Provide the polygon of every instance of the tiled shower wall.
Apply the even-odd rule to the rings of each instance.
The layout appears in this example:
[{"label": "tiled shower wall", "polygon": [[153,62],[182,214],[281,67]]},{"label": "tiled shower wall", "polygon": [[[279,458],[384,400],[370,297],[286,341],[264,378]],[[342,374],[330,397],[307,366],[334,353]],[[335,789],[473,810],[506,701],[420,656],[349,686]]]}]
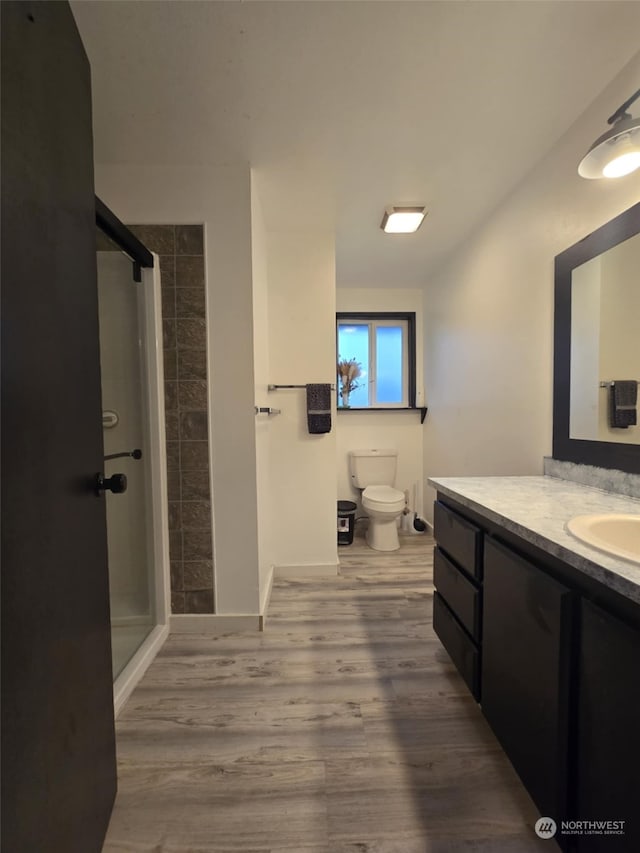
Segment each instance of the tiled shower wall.
[{"label": "tiled shower wall", "polygon": [[162,303],[164,360],[171,573],[172,613],[213,613],[213,560],[209,470],[206,332],[203,225],[131,225],[128,226],[149,249],[159,255],[162,286]]}]

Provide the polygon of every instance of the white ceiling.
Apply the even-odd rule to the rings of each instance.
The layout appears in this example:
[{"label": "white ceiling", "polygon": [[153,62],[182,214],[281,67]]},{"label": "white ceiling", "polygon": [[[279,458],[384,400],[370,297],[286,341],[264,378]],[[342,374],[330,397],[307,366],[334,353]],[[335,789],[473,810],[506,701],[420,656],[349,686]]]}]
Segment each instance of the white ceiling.
[{"label": "white ceiling", "polygon": [[[338,285],[415,287],[428,281],[429,275],[535,164],[639,49],[640,2],[478,1],[297,2],[186,0],[72,0],[71,4],[92,68],[96,162],[104,164],[214,164],[246,158],[257,171],[267,227],[335,229]],[[426,203],[429,215],[416,235],[388,236],[378,229],[385,205]],[[593,137],[606,130],[606,115]]]}]

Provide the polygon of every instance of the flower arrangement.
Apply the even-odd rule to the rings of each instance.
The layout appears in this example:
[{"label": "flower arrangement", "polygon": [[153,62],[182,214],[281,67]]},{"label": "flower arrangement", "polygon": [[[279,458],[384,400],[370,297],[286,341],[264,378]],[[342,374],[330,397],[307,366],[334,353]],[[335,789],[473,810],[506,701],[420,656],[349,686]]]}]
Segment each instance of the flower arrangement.
[{"label": "flower arrangement", "polygon": [[348,407],[348,397],[351,392],[357,389],[361,385],[356,381],[361,375],[363,365],[355,359],[344,359],[339,355],[337,366],[337,373],[339,377],[341,386],[340,391],[344,407]]}]

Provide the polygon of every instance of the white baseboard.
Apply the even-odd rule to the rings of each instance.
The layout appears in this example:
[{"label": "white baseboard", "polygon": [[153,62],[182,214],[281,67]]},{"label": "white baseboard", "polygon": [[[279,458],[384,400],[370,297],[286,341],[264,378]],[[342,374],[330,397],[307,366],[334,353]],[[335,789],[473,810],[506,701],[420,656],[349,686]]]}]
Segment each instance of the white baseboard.
[{"label": "white baseboard", "polygon": [[322,577],[337,576],[340,563],[315,564],[302,564],[280,565],[274,566],[274,578],[293,578]]},{"label": "white baseboard", "polygon": [[175,614],[170,617],[170,634],[193,633],[216,635],[239,632],[263,631],[272,590],[274,578],[290,578],[321,577],[336,576],[338,572],[338,563],[322,564],[284,565],[271,567],[264,586],[259,614]]},{"label": "white baseboard", "polygon": [[112,628],[133,627],[152,623],[152,618],[150,614],[146,614],[142,615],[138,614],[137,615],[115,616],[111,616],[111,624]]},{"label": "white baseboard", "polygon": [[229,633],[256,631],[260,630],[261,619],[260,614],[175,614],[170,617],[170,634],[191,633],[197,633],[213,635],[219,635]]},{"label": "white baseboard", "polygon": [[115,681],[113,686],[114,704],[114,713],[116,718],[124,706],[127,700],[156,656],[169,634],[169,625],[158,625],[150,633],[122,672]]},{"label": "white baseboard", "polygon": [[270,566],[264,587],[260,607],[260,619],[259,630],[263,631],[265,626],[267,613],[273,586],[274,574],[274,567]]}]

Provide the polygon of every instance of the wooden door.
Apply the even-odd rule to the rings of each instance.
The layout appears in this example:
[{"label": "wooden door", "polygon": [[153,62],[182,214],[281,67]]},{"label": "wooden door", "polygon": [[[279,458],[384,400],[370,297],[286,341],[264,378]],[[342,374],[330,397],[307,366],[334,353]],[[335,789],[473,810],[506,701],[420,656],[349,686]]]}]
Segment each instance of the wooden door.
[{"label": "wooden door", "polygon": [[103,463],[96,270],[90,76],[88,63],[68,3],[19,1],[1,3],[2,23],[2,850],[24,853],[99,853],[116,790],[105,507],[104,496],[95,495],[92,484]]}]

